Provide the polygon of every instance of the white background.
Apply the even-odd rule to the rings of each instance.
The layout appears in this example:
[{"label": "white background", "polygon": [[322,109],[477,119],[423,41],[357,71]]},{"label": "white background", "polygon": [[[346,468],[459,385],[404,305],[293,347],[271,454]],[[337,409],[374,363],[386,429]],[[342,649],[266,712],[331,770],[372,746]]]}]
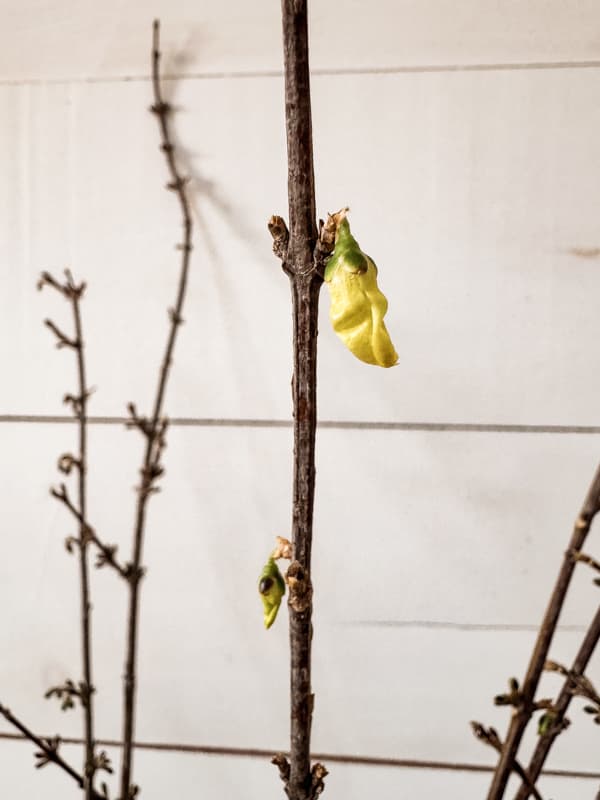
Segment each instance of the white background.
[{"label": "white background", "polygon": [[[353,232],[380,267],[380,283],[391,304],[387,320],[401,362],[389,371],[355,361],[329,329],[326,290],[322,299],[319,380],[318,481],[315,515],[314,750],[343,755],[491,765],[496,757],[472,738],[467,722],[478,718],[504,732],[509,713],[490,704],[510,675],[521,676],[573,523],[599,458],[600,237],[600,10],[595,0],[429,0],[311,2],[315,163],[319,214],[350,204]],[[163,492],[151,503],[145,556],[137,736],[141,742],[275,750],[287,748],[287,612],[265,633],[255,581],[276,535],[290,533],[291,441],[290,417],[291,325],[288,283],[273,255],[265,221],[287,209],[279,3],[274,0],[224,3],[3,0],[0,36],[0,207],[1,421],[0,699],[39,732],[80,736],[81,718],[42,698],[47,686],[79,674],[77,565],[61,546],[74,524],[48,494],[58,454],[75,446],[75,426],[58,422],[64,392],[75,388],[73,357],[53,347],[44,316],[69,329],[68,307],[60,297],[34,291],[38,272],[68,266],[88,282],[84,318],[93,415],[122,418],[127,400],[149,410],[175,288],[180,222],[150,113],[149,52],[152,17],[162,18],[167,94],[178,109],[175,122],[183,170],[191,176],[196,230],[189,295],[167,400],[168,415],[192,422],[171,429]],[[138,751],[135,776],[145,800],[169,797],[281,798],[281,784],[268,760],[176,752]],[[90,520],[105,539],[128,551],[142,441],[110,418],[91,427]],[[485,796],[489,773],[330,764],[327,800],[452,798],[478,800]],[[118,739],[126,593],[111,571],[93,573],[98,736]],[[0,741],[0,793],[16,800],[76,798],[76,788],[56,769],[35,772],[29,743]],[[569,664],[598,603],[598,590],[582,567],[564,613],[552,655]],[[598,730],[575,702],[570,731],[557,742],[549,767],[560,770],[598,771]],[[544,796],[582,800],[595,797],[596,779],[542,779]],[[552,694],[560,685],[550,675],[541,694]],[[598,658],[589,674],[600,683]],[[64,752],[78,764],[76,745]]]}]

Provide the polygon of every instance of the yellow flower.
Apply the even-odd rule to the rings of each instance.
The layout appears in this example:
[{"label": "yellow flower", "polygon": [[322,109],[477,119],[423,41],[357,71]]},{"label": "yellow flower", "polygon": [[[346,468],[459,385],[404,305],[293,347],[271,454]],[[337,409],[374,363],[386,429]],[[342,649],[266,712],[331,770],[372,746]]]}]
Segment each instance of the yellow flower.
[{"label": "yellow flower", "polygon": [[362,252],[357,242],[352,235],[344,210],[335,215],[337,225],[334,251],[327,263],[324,277],[329,289],[331,301],[330,317],[334,330],[354,355],[364,362],[383,367],[391,367],[397,363],[398,357],[383,320],[388,308],[387,300],[377,285],[377,267],[371,258]]}]

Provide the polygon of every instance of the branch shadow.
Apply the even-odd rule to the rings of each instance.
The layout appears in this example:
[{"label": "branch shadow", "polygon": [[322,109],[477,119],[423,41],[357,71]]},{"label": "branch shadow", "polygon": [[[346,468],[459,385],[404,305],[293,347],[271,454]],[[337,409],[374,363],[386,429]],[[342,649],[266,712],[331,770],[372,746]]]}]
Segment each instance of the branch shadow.
[{"label": "branch shadow", "polygon": [[[266,265],[271,256],[270,239],[267,233],[266,220],[264,237],[259,236],[254,228],[244,219],[240,210],[223,193],[214,180],[204,177],[196,164],[202,158],[201,154],[182,143],[177,133],[178,127],[175,123],[172,135],[182,173],[186,175],[189,181],[191,206],[194,220],[202,232],[209,255],[220,263],[218,249],[200,207],[201,201],[206,200],[210,205],[226,223],[232,234],[252,250],[259,264]],[[183,46],[175,52],[171,52],[164,60],[163,92],[165,99],[172,107],[174,114],[185,114],[186,110],[185,105],[177,101],[182,83],[181,77],[189,66],[195,63],[194,53],[198,51],[204,38],[198,28],[190,32]]]}]

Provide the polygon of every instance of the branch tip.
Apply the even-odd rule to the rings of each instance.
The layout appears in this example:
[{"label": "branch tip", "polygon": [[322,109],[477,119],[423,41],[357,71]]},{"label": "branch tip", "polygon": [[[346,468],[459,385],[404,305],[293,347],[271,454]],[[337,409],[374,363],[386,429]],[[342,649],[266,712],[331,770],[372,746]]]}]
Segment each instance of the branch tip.
[{"label": "branch tip", "polygon": [[56,348],[69,347],[74,349],[78,349],[82,346],[80,342],[77,338],[71,339],[59,329],[58,326],[49,319],[45,319],[44,323],[54,334],[57,338]]}]

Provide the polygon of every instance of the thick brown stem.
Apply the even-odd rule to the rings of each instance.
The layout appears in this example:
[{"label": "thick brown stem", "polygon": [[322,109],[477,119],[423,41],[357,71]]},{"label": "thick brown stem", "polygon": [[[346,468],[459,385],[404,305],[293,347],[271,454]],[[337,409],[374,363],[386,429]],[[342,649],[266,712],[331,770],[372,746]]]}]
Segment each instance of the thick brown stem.
[{"label": "thick brown stem", "polygon": [[[530,783],[535,784],[543,768],[544,764],[556,738],[562,729],[562,723],[573,696],[573,685],[571,680],[568,676],[553,708],[554,717],[552,729],[548,734],[540,737],[530,762],[527,772]],[[579,676],[583,675],[600,638],[600,606],[592,621],[570,670],[571,674]],[[515,796],[515,800],[526,800],[530,795],[530,790],[528,786],[523,784]]]},{"label": "thick brown stem", "polygon": [[169,312],[170,326],[164,356],[161,364],[151,420],[145,433],[146,441],[136,512],[132,560],[129,566],[129,582],[130,586],[123,701],[123,755],[120,784],[121,800],[128,800],[132,790],[132,766],[136,687],[137,680],[136,667],[138,636],[140,580],[142,575],[141,564],[143,549],[147,501],[155,489],[155,482],[162,472],[160,460],[164,447],[165,423],[162,419],[164,399],[178,330],[183,321],[181,314],[186,292],[191,250],[192,222],[185,180],[178,170],[175,158],[175,149],[170,136],[169,119],[172,108],[163,100],[160,82],[159,22],[155,21],[153,27],[152,62],[152,81],[154,96],[154,104],[151,109],[158,119],[161,141],[160,147],[165,156],[170,177],[167,187],[177,195],[182,215],[183,231],[183,241],[179,246],[182,256],[179,282],[175,305]]},{"label": "thick brown stem", "polygon": [[294,366],[293,384],[294,442],[293,514],[292,527],[293,561],[288,575],[292,577],[289,599],[291,667],[291,736],[289,777],[286,783],[286,791],[290,800],[310,800],[312,783],[310,760],[310,740],[313,700],[311,685],[312,592],[311,571],[312,530],[315,478],[315,444],[317,413],[316,396],[316,371],[319,293],[323,281],[315,269],[314,254],[317,238],[312,141],[307,12],[307,0],[282,0],[285,83],[285,100],[288,166],[288,192],[290,233],[284,258],[284,268],[290,277],[292,291]]},{"label": "thick brown stem", "polygon": [[290,586],[289,603],[291,666],[291,726],[289,800],[304,800],[309,797],[311,779],[310,774],[310,742],[313,701],[311,686],[312,593],[311,566],[312,528],[315,481],[316,385],[317,325],[318,303],[320,279],[314,274],[310,276],[296,276],[292,278],[293,313],[294,317],[294,369],[293,390],[294,412],[294,482],[292,536],[294,560],[289,570],[295,569],[294,581]]},{"label": "thick brown stem", "polygon": [[534,710],[534,699],[541,675],[576,564],[571,554],[582,550],[594,517],[600,508],[600,467],[599,465],[574,528],[559,574],[540,628],[522,688],[522,705],[514,712],[488,795],[488,800],[502,800],[508,780],[522,737]]}]

